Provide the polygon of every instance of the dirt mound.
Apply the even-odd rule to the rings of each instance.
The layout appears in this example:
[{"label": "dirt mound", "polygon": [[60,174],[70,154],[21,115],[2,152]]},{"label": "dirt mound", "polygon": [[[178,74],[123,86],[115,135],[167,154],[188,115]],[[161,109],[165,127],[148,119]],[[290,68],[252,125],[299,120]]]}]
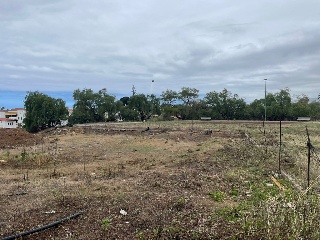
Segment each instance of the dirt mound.
[{"label": "dirt mound", "polygon": [[42,139],[39,135],[33,134],[30,133],[23,129],[18,128],[15,128],[11,129],[0,129],[0,137],[1,135],[0,142],[0,149],[8,148],[12,148],[22,146],[28,146],[36,144],[41,143]]}]

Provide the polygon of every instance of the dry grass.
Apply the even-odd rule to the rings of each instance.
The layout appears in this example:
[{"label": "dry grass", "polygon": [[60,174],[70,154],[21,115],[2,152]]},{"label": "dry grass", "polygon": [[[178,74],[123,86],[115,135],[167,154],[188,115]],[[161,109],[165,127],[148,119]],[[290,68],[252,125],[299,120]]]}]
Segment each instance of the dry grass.
[{"label": "dry grass", "polygon": [[[215,125],[211,123],[187,122],[155,122],[153,123],[105,124],[61,129],[41,133],[37,137],[43,138],[43,143],[0,150],[0,158],[6,162],[1,162],[0,185],[0,237],[4,237],[50,223],[80,211],[85,211],[82,216],[57,227],[32,235],[31,239],[229,239],[233,237],[240,239],[256,238],[261,233],[258,227],[252,227],[257,235],[243,227],[243,219],[253,217],[245,213],[252,207],[261,212],[260,203],[280,193],[276,186],[266,187],[272,172],[277,170],[277,161],[278,151],[277,138],[278,130],[276,125],[267,125],[267,154],[265,154],[265,142],[261,125],[246,123]],[[283,166],[289,174],[294,174],[302,182],[305,166],[299,161],[299,157],[305,157],[303,142],[302,125],[284,125],[284,161]],[[310,133],[318,133],[317,124],[310,125]],[[312,136],[315,144],[319,144],[319,138]],[[315,178],[317,173],[314,167],[311,175]],[[125,210],[127,215],[120,214],[120,210]],[[289,183],[280,179],[285,185]],[[212,130],[211,136],[207,130]]]}]

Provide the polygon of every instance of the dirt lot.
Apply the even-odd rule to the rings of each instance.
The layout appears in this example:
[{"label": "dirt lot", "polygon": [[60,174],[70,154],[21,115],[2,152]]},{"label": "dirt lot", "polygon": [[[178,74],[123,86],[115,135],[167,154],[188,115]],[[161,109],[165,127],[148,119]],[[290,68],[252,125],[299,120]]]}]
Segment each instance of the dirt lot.
[{"label": "dirt lot", "polygon": [[[12,235],[46,225],[77,213],[83,214],[58,226],[34,234],[23,239],[223,239],[227,239],[237,233],[236,224],[232,230],[228,224],[215,218],[214,211],[238,205],[239,200],[244,200],[249,196],[251,175],[245,174],[238,166],[241,159],[255,154],[245,152],[238,148],[232,148],[239,142],[248,141],[245,129],[254,128],[260,134],[259,127],[240,123],[232,127],[193,124],[177,125],[173,123],[135,124],[108,124],[81,126],[49,130],[35,135],[26,133],[22,130],[1,130],[0,134],[7,139],[1,138],[0,163],[0,238]],[[260,173],[267,176],[271,170],[267,168]],[[220,202],[218,193],[227,193]],[[226,154],[235,156],[226,162]],[[237,194],[233,194],[233,189],[237,189]]]},{"label": "dirt lot", "polygon": [[33,145],[38,144],[40,143],[42,139],[40,136],[26,132],[25,130],[16,128],[17,129],[4,129],[0,128],[0,137],[1,135],[0,142],[0,149],[17,147],[20,146],[29,146]]}]

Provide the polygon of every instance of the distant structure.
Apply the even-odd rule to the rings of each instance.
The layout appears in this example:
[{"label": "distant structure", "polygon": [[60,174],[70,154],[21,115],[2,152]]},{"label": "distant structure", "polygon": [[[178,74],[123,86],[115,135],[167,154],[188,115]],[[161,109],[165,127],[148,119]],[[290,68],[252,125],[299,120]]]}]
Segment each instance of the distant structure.
[{"label": "distant structure", "polygon": [[298,116],[297,121],[310,121],[311,119],[311,117],[299,117]]},{"label": "distant structure", "polygon": [[0,110],[0,128],[16,128],[20,126],[23,126],[23,121],[26,115],[26,112],[24,108],[14,108],[10,110]]},{"label": "distant structure", "polygon": [[[0,110],[0,128],[14,128],[23,127],[24,124],[23,121],[25,119],[26,115],[26,110],[23,108],[14,108],[10,110]],[[68,120],[61,120],[61,126],[64,126],[68,124]],[[73,110],[69,108],[68,109],[68,113],[69,117],[71,115]]]}]

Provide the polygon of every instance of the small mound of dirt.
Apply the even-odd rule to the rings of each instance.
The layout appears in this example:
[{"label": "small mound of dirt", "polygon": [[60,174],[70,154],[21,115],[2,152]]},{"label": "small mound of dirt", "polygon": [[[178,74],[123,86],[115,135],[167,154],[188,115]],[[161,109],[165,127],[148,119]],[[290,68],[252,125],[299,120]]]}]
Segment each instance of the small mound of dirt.
[{"label": "small mound of dirt", "polygon": [[19,128],[6,129],[0,128],[0,137],[1,135],[0,142],[0,149],[11,148],[22,146],[28,146],[38,144],[42,142],[42,140],[41,136],[34,134],[32,134],[23,129]]}]

